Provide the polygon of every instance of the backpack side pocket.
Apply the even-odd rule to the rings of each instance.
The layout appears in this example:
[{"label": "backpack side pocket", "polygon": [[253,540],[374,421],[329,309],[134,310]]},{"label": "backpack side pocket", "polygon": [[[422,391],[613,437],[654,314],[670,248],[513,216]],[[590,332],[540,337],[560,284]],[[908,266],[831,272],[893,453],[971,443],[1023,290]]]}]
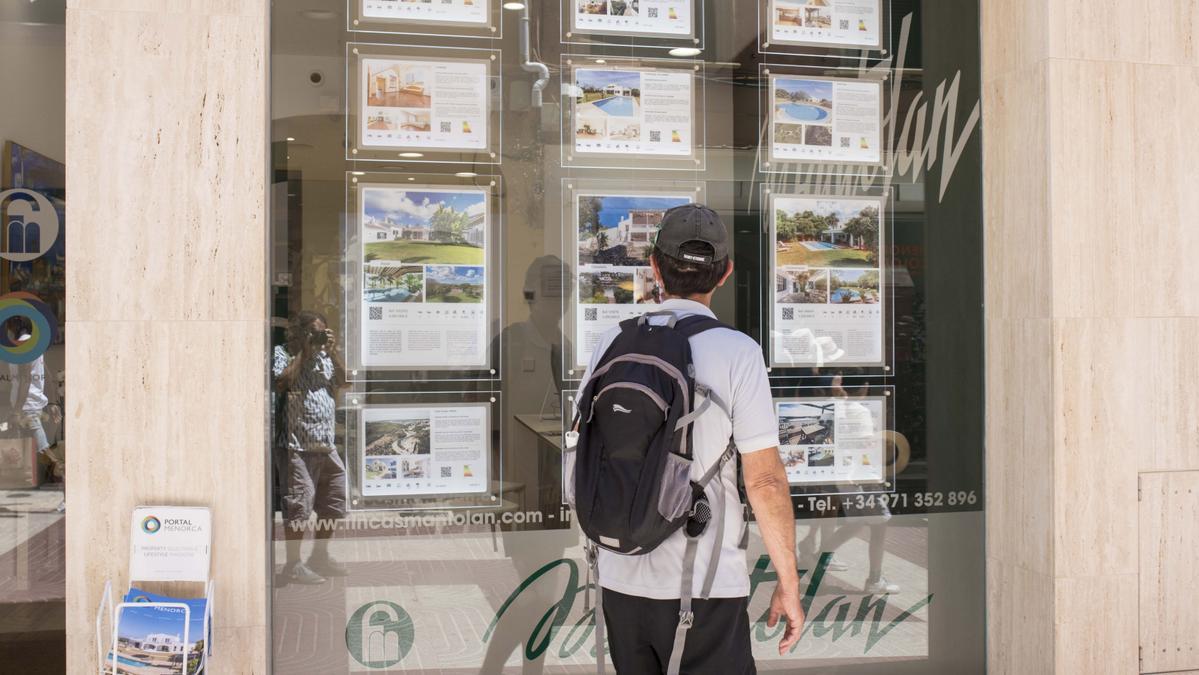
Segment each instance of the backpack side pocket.
[{"label": "backpack side pocket", "polygon": [[657,508],[660,516],[667,521],[674,521],[687,513],[691,506],[692,490],[690,476],[692,460],[672,452],[667,454],[666,463],[663,469]]}]

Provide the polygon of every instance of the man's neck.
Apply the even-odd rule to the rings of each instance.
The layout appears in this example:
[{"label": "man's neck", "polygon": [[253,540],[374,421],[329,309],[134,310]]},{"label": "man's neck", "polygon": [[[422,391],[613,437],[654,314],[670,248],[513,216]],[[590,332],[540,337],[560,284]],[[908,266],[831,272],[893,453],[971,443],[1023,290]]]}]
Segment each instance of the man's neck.
[{"label": "man's neck", "polygon": [[668,294],[664,295],[664,300],[685,300],[698,303],[710,308],[713,294],[711,292],[706,294],[697,294],[689,296],[677,296]]}]

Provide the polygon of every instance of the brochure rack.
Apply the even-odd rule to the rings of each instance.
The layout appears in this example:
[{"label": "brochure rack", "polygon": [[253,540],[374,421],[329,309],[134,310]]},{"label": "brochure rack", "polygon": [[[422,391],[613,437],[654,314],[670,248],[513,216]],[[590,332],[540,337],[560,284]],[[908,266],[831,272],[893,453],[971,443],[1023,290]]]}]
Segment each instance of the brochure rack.
[{"label": "brochure rack", "polygon": [[[122,623],[126,609],[160,609],[182,613],[182,645],[177,649],[181,655],[179,670],[183,675],[206,672],[207,660],[212,654],[212,622],[215,582],[209,577],[211,548],[211,514],[207,507],[139,507],[134,509],[131,524],[131,549],[128,575],[129,585],[121,600],[114,605],[111,579],[107,580],[97,609],[95,621],[98,673],[134,672],[127,668],[118,670],[123,658],[118,652]],[[194,587],[198,583],[203,590],[202,596],[170,597],[146,591],[138,584],[168,584],[173,591],[183,585]],[[189,669],[189,658],[194,640],[191,629],[193,611],[203,611],[202,630],[203,647],[198,665]],[[108,616],[109,630],[105,639],[104,618]]]}]

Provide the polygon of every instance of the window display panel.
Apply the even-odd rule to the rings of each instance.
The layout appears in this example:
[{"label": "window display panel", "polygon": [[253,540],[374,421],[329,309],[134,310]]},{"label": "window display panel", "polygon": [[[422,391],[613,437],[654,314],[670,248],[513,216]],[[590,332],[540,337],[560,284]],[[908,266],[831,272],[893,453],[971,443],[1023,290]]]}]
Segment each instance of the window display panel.
[{"label": "window display panel", "polygon": [[499,112],[493,106],[493,93],[499,89],[498,75],[494,75],[497,53],[487,50],[399,47],[351,43],[347,47],[351,56],[349,73],[352,128],[349,155],[351,159],[401,159],[411,161],[478,161],[484,163],[497,163],[499,142],[498,123]]},{"label": "window display panel", "polygon": [[703,124],[696,104],[703,99],[702,67],[684,62],[573,57],[563,61],[563,72],[568,74],[570,105],[564,107],[563,148],[566,166],[618,167],[627,164],[629,157],[637,157],[639,167],[688,170],[701,169],[703,161]]},{"label": "window display panel", "polygon": [[565,0],[564,9],[570,16],[568,38],[578,34],[607,34],[633,36],[694,37],[697,16],[702,16],[702,10],[697,12],[695,6],[696,0]]},{"label": "window display panel", "polygon": [[[622,319],[659,307],[666,294],[645,263],[664,209],[691,202],[709,205],[727,226],[733,274],[711,299],[713,314],[759,343],[773,398],[771,425],[789,481],[807,625],[795,648],[778,653],[782,627],[765,625],[778,574],[751,513],[745,554],[750,647],[760,672],[954,673],[982,671],[985,651],[982,459],[982,227],[979,50],[977,2],[915,3],[878,9],[878,46],[867,46],[853,22],[845,36],[835,15],[857,7],[869,34],[875,5],[857,0],[695,2],[689,18],[694,34],[659,34],[640,24],[660,2],[595,4],[561,0],[509,10],[494,2],[490,38],[475,24],[399,19],[400,11],[466,11],[467,2],[394,3],[396,18],[362,17],[360,0],[316,0],[343,21],[323,23],[276,4],[272,34],[273,248],[270,291],[273,347],[303,312],[318,311],[336,328],[350,383],[337,389],[329,428],[344,472],[345,514],[320,509],[305,521],[285,509],[298,496],[276,451],[271,645],[273,673],[567,673],[596,668],[595,615],[582,534],[564,500],[564,450],[574,395],[599,336]],[[763,13],[774,6],[804,6],[835,17],[810,43],[774,41]],[[364,145],[364,115],[419,110],[428,96],[429,130]],[[324,547],[345,573],[299,580],[288,561],[309,559]],[[439,99],[438,75],[420,76],[425,64],[474,67],[447,71],[449,102]],[[611,32],[574,30],[583,17]]]},{"label": "window display panel", "polygon": [[883,0],[763,0],[762,10],[768,38],[763,44],[764,48],[798,45],[855,49],[881,49],[883,37]]},{"label": "window display panel", "polygon": [[421,0],[347,0],[350,7],[347,16],[349,20],[348,30],[366,32],[440,35],[464,37],[500,38],[500,0],[439,0],[432,2]]}]

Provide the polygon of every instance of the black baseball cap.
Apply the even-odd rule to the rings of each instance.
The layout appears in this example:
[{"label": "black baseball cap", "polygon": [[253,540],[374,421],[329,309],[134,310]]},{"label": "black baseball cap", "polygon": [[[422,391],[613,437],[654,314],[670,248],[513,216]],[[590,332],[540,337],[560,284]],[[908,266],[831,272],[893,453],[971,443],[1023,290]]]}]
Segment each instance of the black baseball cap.
[{"label": "black baseball cap", "polygon": [[[708,264],[728,257],[728,234],[727,229],[717,213],[704,205],[694,204],[686,204],[671,208],[664,214],[655,243],[656,248],[664,254],[679,260]],[[702,243],[711,246],[714,252],[712,256],[697,255],[690,252],[684,253],[682,249],[688,243]]]}]

